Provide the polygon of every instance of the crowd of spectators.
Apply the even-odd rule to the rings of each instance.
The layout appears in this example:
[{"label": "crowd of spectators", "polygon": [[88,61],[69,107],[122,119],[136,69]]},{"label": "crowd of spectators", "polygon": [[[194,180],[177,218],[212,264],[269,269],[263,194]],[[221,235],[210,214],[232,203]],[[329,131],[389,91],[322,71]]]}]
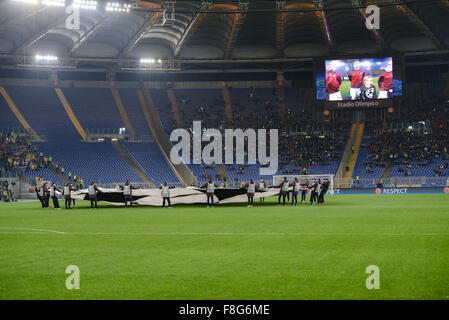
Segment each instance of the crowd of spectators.
[{"label": "crowd of spectators", "polygon": [[423,128],[406,128],[388,131],[378,135],[372,142],[369,147],[370,152],[369,157],[370,161],[365,163],[366,170],[372,170],[372,167],[377,166],[385,167],[389,165],[395,165],[400,166],[398,171],[403,172],[405,176],[411,176],[411,169],[415,166],[420,168],[434,165],[437,159],[442,159],[445,164],[437,163],[433,169],[434,173],[438,176],[442,175],[444,169],[448,168],[449,155],[448,151],[449,147],[449,110],[441,105],[425,111],[416,113],[414,116],[407,117],[407,121],[412,121],[423,123]]},{"label": "crowd of spectators", "polygon": [[[191,129],[194,120],[201,120],[203,129],[210,128],[219,129],[222,133],[226,129],[272,129],[278,129],[279,141],[279,163],[282,173],[295,173],[302,172],[302,167],[326,165],[331,161],[339,159],[349,136],[350,122],[325,123],[315,120],[312,113],[302,109],[298,111],[287,109],[284,117],[279,114],[277,107],[278,102],[275,89],[270,97],[258,97],[251,87],[248,92],[248,102],[267,106],[254,112],[245,112],[245,106],[233,106],[232,121],[227,121],[224,111],[224,101],[217,101],[209,105],[194,105],[189,108],[180,108],[181,117],[184,128]],[[187,97],[183,97],[181,105],[187,105],[193,102]],[[247,166],[243,165],[236,169],[238,173],[243,174]]]},{"label": "crowd of spectators", "polygon": [[60,175],[65,177],[70,181],[74,183],[78,186],[82,186],[84,182],[80,177],[67,171],[57,163],[53,161],[52,156],[48,156],[43,153],[38,151],[36,146],[32,146],[30,136],[21,134],[19,135],[13,132],[4,132],[0,134],[0,176],[6,173],[16,172],[17,174],[18,171],[27,173],[32,172],[36,182],[42,179],[40,176],[40,172],[44,169],[50,169]]},{"label": "crowd of spectators", "polygon": [[[232,121],[227,121],[225,114],[224,100],[217,98],[215,102],[195,105],[191,105],[188,111],[181,108],[181,116],[184,128],[191,128],[193,120],[202,120],[202,128],[215,128],[223,132],[225,128],[258,129],[278,129],[279,139],[279,163],[281,172],[289,174],[304,174],[305,167],[326,165],[331,161],[339,160],[349,136],[350,128],[350,122],[318,122],[312,114],[304,109],[286,110],[285,116],[281,116],[278,111],[278,98],[274,89],[270,95],[258,96],[254,88],[248,88],[248,101],[238,101],[233,104]],[[372,141],[368,147],[370,151],[364,164],[367,173],[373,172],[375,167],[386,167],[391,164],[401,166],[399,171],[410,176],[410,169],[414,166],[423,167],[432,165],[436,175],[442,175],[449,162],[435,164],[435,159],[440,157],[444,160],[449,160],[448,152],[449,130],[449,111],[441,106],[429,107],[424,106],[400,116],[400,121],[387,117],[387,121],[373,121],[369,118],[365,123],[365,135],[373,136]],[[418,130],[408,128],[389,130],[394,125],[398,123],[425,123],[424,127]],[[252,112],[248,112],[248,107],[252,104],[263,106]],[[183,97],[182,104],[188,105],[193,103],[188,97]],[[243,174],[248,166],[242,165],[237,169],[238,173]]]},{"label": "crowd of spectators", "polygon": [[18,135],[13,132],[9,132],[7,133],[0,133],[0,157],[2,165],[2,170],[5,172],[10,172],[20,168],[18,167],[25,168],[26,171],[34,170],[38,170],[45,167],[47,164],[43,158],[36,156],[36,150],[32,148],[31,143],[28,137],[24,135]]}]

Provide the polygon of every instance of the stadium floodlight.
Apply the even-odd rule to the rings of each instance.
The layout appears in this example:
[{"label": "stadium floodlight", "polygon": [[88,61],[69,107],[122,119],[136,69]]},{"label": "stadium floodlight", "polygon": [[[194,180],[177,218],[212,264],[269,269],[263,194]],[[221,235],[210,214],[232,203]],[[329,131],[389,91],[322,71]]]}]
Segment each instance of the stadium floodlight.
[{"label": "stadium floodlight", "polygon": [[239,0],[239,11],[248,11],[249,5],[249,0]]},{"label": "stadium floodlight", "polygon": [[41,55],[37,54],[35,57],[36,61],[41,61],[48,62],[57,61],[58,59],[58,57],[57,56],[45,55]]},{"label": "stadium floodlight", "polygon": [[75,8],[77,8],[85,10],[96,10],[98,2],[97,1],[85,0],[74,0],[72,6]]},{"label": "stadium floodlight", "polygon": [[155,59],[151,58],[148,58],[144,59],[140,59],[140,63],[143,64],[153,64],[157,61]]},{"label": "stadium floodlight", "polygon": [[313,4],[314,3],[316,8],[322,9],[324,5],[323,2],[323,0],[313,0]]},{"label": "stadium floodlight", "polygon": [[58,58],[57,56],[47,55],[42,55],[36,54],[35,57],[35,63],[41,65],[52,65],[57,64],[58,60]]},{"label": "stadium floodlight", "polygon": [[162,14],[163,15],[162,20],[162,25],[170,25],[174,23],[176,19],[175,18],[175,5],[176,1],[174,0],[166,0],[164,4],[164,6]]},{"label": "stadium floodlight", "polygon": [[108,2],[106,5],[106,11],[115,12],[129,12],[131,7],[131,4],[123,4],[115,2]]},{"label": "stadium floodlight", "polygon": [[64,0],[43,0],[42,3],[44,5],[48,6],[52,6],[65,7],[66,5],[66,1]]},{"label": "stadium floodlight", "polygon": [[212,6],[212,2],[214,1],[208,0],[203,0],[201,4],[201,9],[203,10],[207,10]]},{"label": "stadium floodlight", "polygon": [[276,0],[276,10],[284,10],[286,5],[286,1],[284,0]]}]

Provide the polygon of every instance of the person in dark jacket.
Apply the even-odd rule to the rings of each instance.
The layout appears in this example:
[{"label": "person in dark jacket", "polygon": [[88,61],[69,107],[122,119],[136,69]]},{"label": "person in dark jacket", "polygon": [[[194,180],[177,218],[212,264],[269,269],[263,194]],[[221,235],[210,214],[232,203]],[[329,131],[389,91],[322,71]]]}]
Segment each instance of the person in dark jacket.
[{"label": "person in dark jacket", "polygon": [[307,191],[309,187],[309,183],[308,179],[306,179],[302,181],[301,186],[303,188],[301,192],[301,203],[305,202],[306,200]]},{"label": "person in dark jacket", "polygon": [[45,209],[45,205],[43,197],[43,191],[41,187],[42,186],[36,185],[34,189],[37,197],[41,203],[43,209],[44,207]]},{"label": "person in dark jacket", "polygon": [[50,191],[47,187],[47,183],[44,183],[42,187],[43,192],[43,196],[44,206],[45,208],[49,208],[49,202],[50,194],[49,190]]},{"label": "person in dark jacket", "polygon": [[324,196],[326,193],[329,187],[330,183],[329,179],[325,178],[321,184],[321,188],[320,192],[318,196],[318,204],[323,203],[324,203]]},{"label": "person in dark jacket", "polygon": [[316,179],[314,179],[312,180],[312,184],[309,188],[310,192],[311,190],[310,200],[310,204],[314,204],[312,203],[317,202],[317,195],[316,190],[318,186],[318,183]]}]

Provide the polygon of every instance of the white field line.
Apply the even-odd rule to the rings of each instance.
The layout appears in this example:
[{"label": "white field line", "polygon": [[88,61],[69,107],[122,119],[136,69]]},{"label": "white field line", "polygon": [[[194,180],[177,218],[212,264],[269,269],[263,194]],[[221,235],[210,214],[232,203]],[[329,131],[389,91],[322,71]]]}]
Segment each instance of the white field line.
[{"label": "white field line", "polygon": [[449,233],[376,233],[334,232],[325,233],[327,232],[287,232],[283,233],[279,232],[268,232],[264,233],[250,232],[174,232],[64,232],[55,230],[28,228],[6,227],[0,227],[0,229],[9,230],[18,230],[16,231],[0,231],[0,234],[51,234],[74,235],[137,235],[160,236],[172,236],[170,235],[179,236],[199,235],[214,236],[449,236]]},{"label": "white field line", "polygon": [[[48,233],[63,234],[67,234],[64,232],[59,231],[55,230],[41,229],[30,228],[14,227],[0,227],[0,229],[13,230],[23,230],[17,233],[37,233],[35,232],[44,233]],[[5,232],[1,232],[0,230],[0,233],[5,233]],[[8,233],[14,233],[12,232],[6,232]],[[28,231],[32,231],[33,232],[28,232]]]}]

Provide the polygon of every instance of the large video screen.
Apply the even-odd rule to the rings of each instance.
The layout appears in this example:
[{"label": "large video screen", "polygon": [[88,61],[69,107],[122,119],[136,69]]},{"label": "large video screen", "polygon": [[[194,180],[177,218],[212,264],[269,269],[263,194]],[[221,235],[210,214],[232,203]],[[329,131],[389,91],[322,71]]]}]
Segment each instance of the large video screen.
[{"label": "large video screen", "polygon": [[377,58],[343,59],[325,60],[324,64],[316,74],[317,99],[329,101],[351,101],[369,100],[390,99],[394,96],[398,96],[402,95],[402,90],[401,67],[399,63],[394,63],[391,56],[386,58]]}]

